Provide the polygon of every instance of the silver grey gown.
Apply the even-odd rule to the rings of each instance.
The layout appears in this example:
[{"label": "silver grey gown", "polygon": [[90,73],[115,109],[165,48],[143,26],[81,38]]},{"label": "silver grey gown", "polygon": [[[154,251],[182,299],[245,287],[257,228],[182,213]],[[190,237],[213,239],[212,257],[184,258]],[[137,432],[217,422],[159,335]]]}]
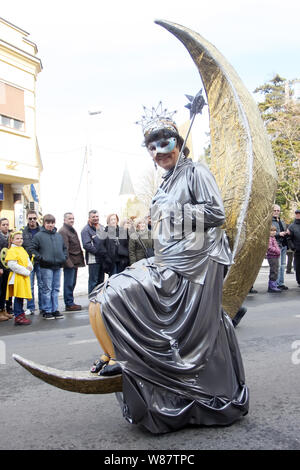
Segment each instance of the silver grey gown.
[{"label": "silver grey gown", "polygon": [[232,322],[221,306],[224,265],[231,264],[231,255],[226,236],[220,227],[224,222],[224,210],[220,194],[214,178],[206,166],[184,158],[180,163],[170,186],[173,169],[166,173],[163,182],[152,202],[151,213],[154,236],[155,256],[147,260],[141,260],[119,274],[112,276],[91,293],[90,300],[100,303],[104,322],[111,337],[123,372],[123,392],[119,397],[124,417],[130,422],[139,424],[153,433],[163,433],[179,429],[188,425],[229,425],[248,412],[249,395],[245,381],[243,365]]}]

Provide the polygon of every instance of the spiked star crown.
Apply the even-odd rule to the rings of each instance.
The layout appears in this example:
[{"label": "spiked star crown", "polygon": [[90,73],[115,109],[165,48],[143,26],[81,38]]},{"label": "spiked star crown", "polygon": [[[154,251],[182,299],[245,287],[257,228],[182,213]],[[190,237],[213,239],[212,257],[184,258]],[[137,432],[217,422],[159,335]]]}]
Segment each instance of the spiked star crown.
[{"label": "spiked star crown", "polygon": [[152,109],[147,109],[144,105],[144,114],[141,119],[141,120],[136,122],[136,124],[141,124],[144,136],[145,137],[154,131],[162,129],[169,129],[177,133],[178,131],[176,124],[172,118],[177,111],[170,112],[162,107],[162,103],[161,100],[156,108],[152,107]]}]

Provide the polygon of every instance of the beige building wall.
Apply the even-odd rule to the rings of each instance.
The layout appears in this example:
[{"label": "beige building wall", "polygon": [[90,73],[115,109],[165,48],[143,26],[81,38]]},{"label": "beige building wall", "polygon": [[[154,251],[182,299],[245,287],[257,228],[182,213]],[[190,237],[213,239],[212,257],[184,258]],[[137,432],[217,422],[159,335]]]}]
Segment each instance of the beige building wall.
[{"label": "beige building wall", "polygon": [[17,26],[0,17],[0,182],[3,186],[4,192],[4,201],[0,201],[0,216],[9,218],[11,228],[18,227],[24,223],[26,210],[31,207],[39,210],[38,204],[34,203],[30,188],[31,183],[35,185],[35,190],[39,194],[39,183],[42,164],[36,134],[36,85],[37,75],[42,70],[41,60],[37,56],[37,45],[28,39],[29,34]]}]

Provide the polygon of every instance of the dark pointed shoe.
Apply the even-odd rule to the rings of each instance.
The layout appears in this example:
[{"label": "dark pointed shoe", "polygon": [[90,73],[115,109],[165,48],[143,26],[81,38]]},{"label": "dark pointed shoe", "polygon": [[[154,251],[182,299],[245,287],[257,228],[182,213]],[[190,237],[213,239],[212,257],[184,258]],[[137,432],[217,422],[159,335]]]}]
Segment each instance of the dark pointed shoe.
[{"label": "dark pointed shoe", "polygon": [[96,360],[93,365],[90,369],[90,372],[93,373],[99,373],[102,369],[102,368],[108,364],[109,360],[105,361],[106,360],[98,359],[100,360]]},{"label": "dark pointed shoe", "polygon": [[235,316],[232,321],[234,328],[238,325],[243,317],[247,311],[247,308],[243,307],[240,307],[240,308]]},{"label": "dark pointed shoe", "polygon": [[122,373],[122,369],[120,365],[121,364],[116,363],[111,365],[108,364],[103,367],[100,371],[98,375],[101,376],[110,376],[119,375]]},{"label": "dark pointed shoe", "polygon": [[253,288],[252,286],[250,290],[249,289],[249,294],[254,294],[258,293],[258,291],[254,289]]}]

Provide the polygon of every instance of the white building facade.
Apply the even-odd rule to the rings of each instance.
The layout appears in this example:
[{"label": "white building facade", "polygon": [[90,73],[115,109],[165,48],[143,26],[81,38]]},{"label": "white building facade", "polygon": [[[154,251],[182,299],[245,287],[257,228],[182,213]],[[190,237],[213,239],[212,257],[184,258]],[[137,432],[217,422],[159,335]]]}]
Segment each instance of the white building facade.
[{"label": "white building facade", "polygon": [[31,209],[39,210],[39,183],[42,164],[36,134],[36,87],[37,75],[42,69],[41,61],[37,56],[37,45],[28,39],[29,33],[0,17],[0,216],[9,218],[11,228],[20,228],[25,222],[26,210]]}]

